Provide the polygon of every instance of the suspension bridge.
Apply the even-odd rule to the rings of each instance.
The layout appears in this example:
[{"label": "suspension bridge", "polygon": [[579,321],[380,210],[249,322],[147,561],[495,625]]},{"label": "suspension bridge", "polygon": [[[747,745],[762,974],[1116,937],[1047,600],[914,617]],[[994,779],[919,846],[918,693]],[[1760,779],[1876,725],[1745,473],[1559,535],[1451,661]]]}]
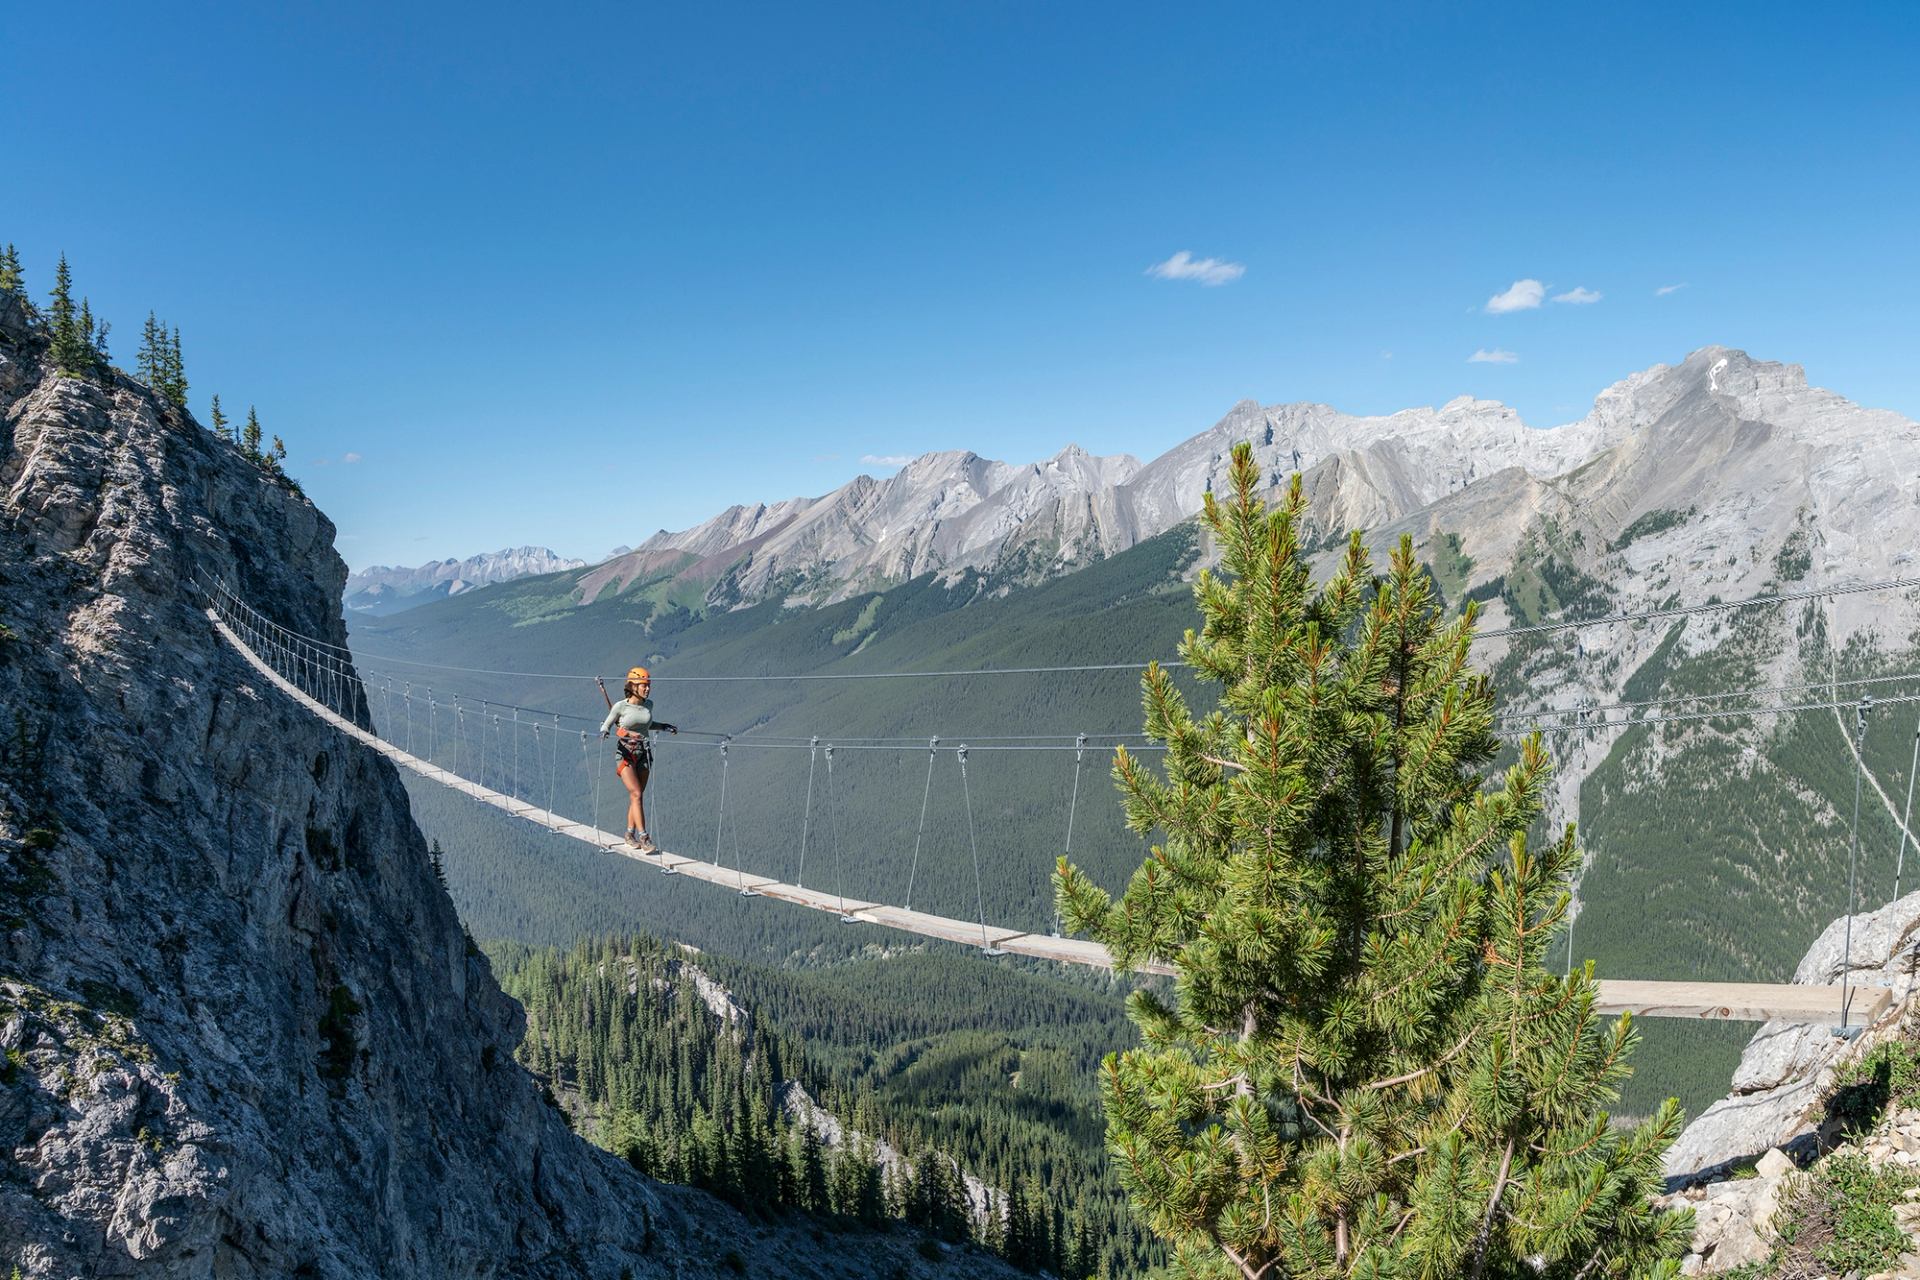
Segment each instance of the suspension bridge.
[{"label": "suspension bridge", "polygon": [[[974,920],[912,909],[912,872],[904,905],[803,886],[807,830],[800,845],[802,875],[791,883],[745,870],[739,858],[736,826],[735,866],[723,866],[720,830],[725,827],[730,748],[771,745],[809,751],[807,814],[812,815],[814,767],[823,751],[831,779],[835,745],[797,741],[739,742],[720,734],[720,813],[712,860],[663,849],[643,853],[620,837],[556,810],[553,790],[563,734],[556,712],[523,722],[512,707],[514,729],[531,728],[533,782],[521,787],[517,736],[508,790],[499,789],[504,760],[489,774],[483,755],[472,778],[413,752],[411,691],[406,692],[406,741],[392,741],[375,731],[370,693],[347,650],[279,626],[220,583],[208,588],[206,615],[218,634],[267,682],[311,716],[402,768],[501,812],[609,854],[747,896],[766,898],[905,933],[974,947],[989,955],[1013,954],[1097,969],[1114,969],[1113,956],[1099,943],[1061,936],[1057,927],[1044,932],[990,924],[985,917],[967,767],[971,751],[1073,750],[1076,764],[1067,821],[1067,849],[1070,853],[1086,734],[1069,746],[1003,740],[992,745],[940,747],[940,739],[917,739],[930,754],[925,794],[931,794],[933,754],[943,750],[954,753],[967,794],[967,825],[979,914]],[[1825,1024],[1844,1032],[1869,1024],[1888,1012],[1894,993],[1883,987],[1854,985],[1845,975],[1838,985],[1599,979],[1599,1011],[1672,1018]],[[1673,704],[1694,699],[1653,700],[1527,713],[1543,732],[1591,731],[1606,726],[1725,716],[1725,707],[1687,710]],[[1750,691],[1800,699],[1767,708],[1768,713],[1852,706],[1838,700],[1840,686],[1872,688],[1909,675]],[[535,792],[541,761],[551,761],[546,805],[524,797]],[[1172,965],[1150,961],[1133,966],[1138,973],[1173,975]],[[840,749],[902,749],[865,740],[840,744]],[[1069,670],[1136,670],[1145,664],[1105,664]],[[1920,702],[1920,693],[1893,693],[1881,702]],[[490,715],[498,733],[499,715],[482,703],[482,743]],[[1512,737],[1516,713],[1505,714],[1502,732]],[[1910,822],[1902,820],[1902,862]],[[1570,623],[1498,633],[1558,629]],[[388,707],[387,732],[395,733],[395,718]],[[926,802],[922,798],[920,836],[925,832]],[[585,759],[588,733],[577,732]],[[1919,731],[1914,752],[1920,765]]]}]

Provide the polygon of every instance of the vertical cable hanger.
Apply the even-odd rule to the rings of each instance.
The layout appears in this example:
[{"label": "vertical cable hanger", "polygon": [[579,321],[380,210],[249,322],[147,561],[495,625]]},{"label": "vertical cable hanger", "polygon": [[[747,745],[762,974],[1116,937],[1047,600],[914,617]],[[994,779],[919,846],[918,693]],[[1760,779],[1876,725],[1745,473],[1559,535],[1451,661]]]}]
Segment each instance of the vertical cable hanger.
[{"label": "vertical cable hanger", "polygon": [[817,735],[811,738],[809,749],[809,763],[802,833],[799,852],[799,864],[795,884],[797,888],[804,888],[804,868],[810,830],[811,805],[814,786],[815,768],[819,746],[819,739]]},{"label": "vertical cable hanger", "polygon": [[927,770],[919,821],[904,902],[905,909],[911,910],[911,899],[917,871],[917,861],[921,850],[929,804],[931,784],[940,738],[935,736],[929,739]]},{"label": "vertical cable hanger", "polygon": [[981,949],[986,955],[997,956],[1005,953],[991,945],[984,917],[983,885],[979,861],[967,768],[968,748],[963,744],[957,749],[957,758],[962,779],[969,839],[976,885],[976,901],[981,937]]},{"label": "vertical cable hanger", "polygon": [[1834,1034],[1846,1038],[1858,1034],[1860,1028],[1849,1027],[1851,984],[1851,939],[1853,919],[1857,897],[1858,827],[1864,765],[1865,734],[1872,698],[1863,697],[1856,710],[1856,774],[1851,828],[1847,903],[1843,935],[1843,952],[1841,960],[1841,1021]]},{"label": "vertical cable hanger", "polygon": [[[1088,734],[1080,733],[1076,736],[1074,767],[1074,778],[1070,801],[1065,840],[1063,847],[1062,859],[1070,858],[1072,838],[1085,749],[1088,739]],[[1061,937],[1061,920],[1056,896],[1051,937]]]}]

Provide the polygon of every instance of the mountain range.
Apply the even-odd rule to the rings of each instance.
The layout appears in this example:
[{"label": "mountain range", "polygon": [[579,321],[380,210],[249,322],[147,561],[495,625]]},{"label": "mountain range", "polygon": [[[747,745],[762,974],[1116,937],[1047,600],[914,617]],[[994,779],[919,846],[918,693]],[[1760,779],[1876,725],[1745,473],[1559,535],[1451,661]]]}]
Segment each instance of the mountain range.
[{"label": "mountain range", "polygon": [[455,559],[449,558],[414,567],[376,565],[350,574],[345,591],[344,606],[348,610],[378,616],[458,594],[477,587],[523,577],[585,567],[585,560],[559,557],[548,548],[527,546]]},{"label": "mountain range", "polygon": [[[1913,423],[1808,386],[1799,367],[1751,360],[1744,352],[1706,347],[1675,366],[1654,366],[1606,389],[1579,422],[1541,430],[1527,426],[1511,407],[1466,397],[1384,416],[1352,416],[1321,404],[1235,405],[1217,424],[1144,464],[1129,455],[1095,456],[1072,444],[1043,462],[1015,466],[958,450],[920,455],[886,479],[861,475],[824,496],[736,506],[688,529],[657,532],[626,555],[615,555],[576,578],[580,603],[639,589],[697,610],[779,599],[787,603],[830,603],[926,574],[976,570],[1002,588],[1051,578],[1137,545],[1197,512],[1205,492],[1221,482],[1233,443],[1250,440],[1271,485],[1302,472],[1315,499],[1315,511],[1329,530],[1378,529],[1429,511],[1432,526],[1491,504],[1508,512],[1555,506],[1558,498],[1585,503],[1581,490],[1598,485],[1606,490],[1592,518],[1623,527],[1645,512],[1678,503],[1680,494],[1718,463],[1795,452],[1796,460],[1778,459],[1809,475],[1802,497],[1845,520],[1829,481],[1855,494],[1850,476],[1793,465],[1807,452],[1912,444]],[[1742,471],[1715,477],[1715,489],[1748,492],[1752,478]],[[1721,439],[1722,428],[1753,423],[1739,439]],[[1582,469],[1605,454],[1599,477]],[[1654,458],[1659,476],[1635,470]]]}]

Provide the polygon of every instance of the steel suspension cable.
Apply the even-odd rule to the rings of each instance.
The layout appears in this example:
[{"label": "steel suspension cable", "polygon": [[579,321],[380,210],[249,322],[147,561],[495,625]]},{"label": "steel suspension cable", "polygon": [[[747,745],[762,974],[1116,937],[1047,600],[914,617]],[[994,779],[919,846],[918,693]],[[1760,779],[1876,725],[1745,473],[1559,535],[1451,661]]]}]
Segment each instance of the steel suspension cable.
[{"label": "steel suspension cable", "polygon": [[1920,772],[1920,722],[1916,722],[1913,753],[1909,771],[1909,782],[1902,823],[1901,837],[1894,881],[1894,901],[1898,900],[1905,853],[1912,836],[1912,815],[1916,772]]},{"label": "steel suspension cable", "polygon": [[976,902],[982,942],[982,950],[989,955],[1003,954],[991,946],[984,918],[983,884],[979,861],[967,767],[968,747],[964,744],[958,748],[957,759],[962,780],[970,847],[976,884]]},{"label": "steel suspension cable", "polygon": [[1857,869],[1859,845],[1858,832],[1863,776],[1865,771],[1864,753],[1867,718],[1873,702],[1870,697],[1862,699],[1858,706],[1856,734],[1858,745],[1854,753],[1856,762],[1853,810],[1850,832],[1850,846],[1847,907],[1843,932],[1844,938],[1841,965],[1842,984],[1840,1032],[1846,1033],[1850,1011],[1851,939],[1853,916],[1856,904]]},{"label": "steel suspension cable", "polygon": [[917,861],[921,851],[930,798],[931,785],[940,740],[936,735],[928,741],[928,760],[925,784],[923,788],[923,800],[912,858],[904,905],[907,910],[911,910],[911,898],[917,872]]},{"label": "steel suspension cable", "polygon": [[[1074,765],[1074,778],[1070,801],[1065,840],[1062,855],[1063,859],[1070,858],[1072,838],[1087,735],[1080,734],[1077,741]],[[1060,937],[1061,921],[1056,896],[1053,920],[1052,936]]]},{"label": "steel suspension cable", "polygon": [[[592,780],[594,824],[596,832],[604,833],[604,828],[601,823],[600,794],[600,769],[592,767],[590,761],[587,766]],[[587,739],[586,732],[582,731],[583,760],[586,758]]]},{"label": "steel suspension cable", "polygon": [[810,829],[811,804],[813,792],[818,746],[817,736],[809,749],[809,763],[805,806],[803,814],[803,826],[799,852],[799,867],[795,880],[796,887],[804,888],[804,868]]},{"label": "steel suspension cable", "polygon": [[826,808],[829,838],[833,853],[834,876],[836,883],[836,895],[839,901],[840,918],[843,923],[853,923],[856,919],[846,912],[844,890],[844,879],[840,843],[839,809],[836,796],[834,766],[834,746],[830,744],[824,748],[827,771],[827,799]]},{"label": "steel suspension cable", "polygon": [[713,863],[716,868],[721,867],[722,839],[725,826],[729,764],[725,744],[722,744],[720,754],[722,767],[718,811],[716,822],[715,847]]}]

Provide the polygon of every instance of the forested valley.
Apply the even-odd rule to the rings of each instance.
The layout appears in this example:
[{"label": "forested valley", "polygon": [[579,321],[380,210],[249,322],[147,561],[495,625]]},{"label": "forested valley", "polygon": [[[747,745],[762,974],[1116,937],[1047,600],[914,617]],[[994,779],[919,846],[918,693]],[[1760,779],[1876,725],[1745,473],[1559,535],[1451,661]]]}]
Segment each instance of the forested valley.
[{"label": "forested valley", "polygon": [[1164,1259],[1157,1245],[1131,1218],[1103,1154],[1103,1129],[1094,1082],[1101,1055],[1134,1041],[1117,999],[1048,977],[915,949],[855,959],[822,970],[776,970],[640,935],[605,935],[564,948],[498,943],[487,948],[503,987],[526,1007],[528,1030],[518,1053],[580,1132],[653,1177],[703,1188],[754,1215],[809,1214],[824,1231],[921,1230],[932,1240],[993,1251],[1020,1268],[1076,1279],[1137,1274]]}]

